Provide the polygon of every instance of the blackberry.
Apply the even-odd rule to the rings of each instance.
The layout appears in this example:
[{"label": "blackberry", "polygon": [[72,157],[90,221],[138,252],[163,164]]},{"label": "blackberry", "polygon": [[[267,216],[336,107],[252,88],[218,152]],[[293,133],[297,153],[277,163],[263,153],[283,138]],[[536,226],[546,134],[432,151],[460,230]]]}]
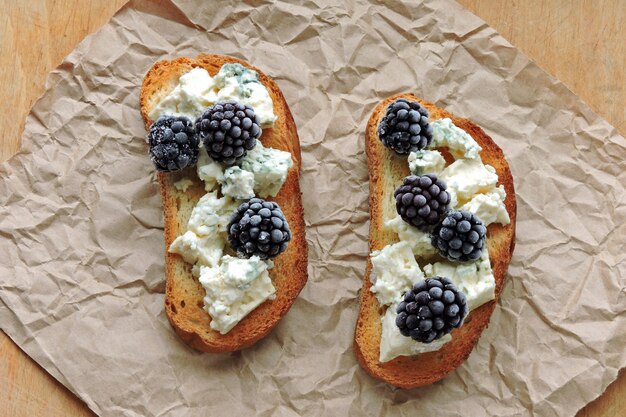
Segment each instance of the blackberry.
[{"label": "blackberry", "polygon": [[229,236],[229,241],[233,249],[246,258],[256,255],[263,259],[274,257],[286,250],[288,243],[291,239],[291,232],[287,221],[281,209],[277,203],[257,198],[253,198],[246,202],[241,204],[231,218],[228,226]]},{"label": "blackberry", "polygon": [[378,129],[378,134],[380,139],[385,146],[392,149],[398,154],[406,154],[423,149],[429,145],[432,141],[433,135],[433,130],[428,121],[428,111],[423,107],[419,103],[402,98],[400,98],[388,106],[385,115],[379,124]]},{"label": "blackberry", "polygon": [[199,145],[199,141],[193,127],[193,123],[187,117],[179,116],[164,115],[158,118],[151,126],[148,136],[148,140],[150,148],[150,157],[157,170],[166,172],[177,171],[196,164],[198,159]]},{"label": "blackberry", "polygon": [[436,226],[431,237],[431,243],[439,252],[443,256],[453,261],[462,262],[474,261],[480,257],[484,248],[484,244],[486,233],[486,228],[482,220],[477,216],[467,211],[458,211],[454,210],[447,213],[441,223]]},{"label": "blackberry", "polygon": [[459,291],[449,278],[443,277],[431,277],[416,283],[413,288],[405,293],[403,301],[397,306],[396,324],[402,334],[422,343],[429,343],[451,332],[453,328],[457,328],[461,326],[467,313],[467,304],[465,294]]},{"label": "blackberry", "polygon": [[447,187],[445,182],[437,178],[436,174],[428,174],[420,176],[412,175],[404,178],[403,184],[396,189],[394,193],[394,197],[396,201],[396,210],[403,220],[412,225],[421,229],[427,229],[437,224],[445,213],[450,202],[450,194],[446,191]]},{"label": "blackberry", "polygon": [[247,151],[253,149],[256,145],[256,140],[261,136],[260,119],[255,113],[253,108],[233,100],[224,102],[218,102],[207,108],[195,123],[196,130],[204,144],[210,157],[214,160],[229,165],[246,155]]}]

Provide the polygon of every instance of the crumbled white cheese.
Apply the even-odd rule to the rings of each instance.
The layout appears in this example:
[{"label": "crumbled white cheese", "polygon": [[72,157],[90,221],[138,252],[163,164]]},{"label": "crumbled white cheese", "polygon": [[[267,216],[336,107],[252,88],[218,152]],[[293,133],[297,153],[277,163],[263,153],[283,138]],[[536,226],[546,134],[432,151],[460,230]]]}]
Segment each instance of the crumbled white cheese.
[{"label": "crumbled white cheese", "polygon": [[191,264],[196,264],[208,266],[217,266],[224,250],[225,242],[219,235],[213,234],[202,236],[197,236],[193,231],[188,231],[177,237],[172,243],[169,248],[169,253],[176,253],[181,255],[185,261]]},{"label": "crumbled white cheese", "polygon": [[252,107],[259,118],[262,127],[272,127],[277,117],[273,111],[273,102],[268,90],[259,80],[258,73],[247,68],[239,64],[224,64],[216,76],[215,81],[219,88],[217,94],[219,101],[236,100]]},{"label": "crumbled white cheese", "polygon": [[399,295],[411,288],[413,284],[423,278],[424,276],[416,261],[410,246],[407,242],[401,242],[385,246],[382,250],[372,252],[371,257],[372,267],[372,276],[371,274],[372,285],[370,289],[376,296],[381,305],[389,305],[396,301]]},{"label": "crumbled white cheese", "polygon": [[488,192],[495,187],[498,177],[493,167],[483,164],[480,158],[476,159],[461,159],[457,160],[443,170],[440,177],[447,185],[447,190],[451,198],[450,206],[456,208],[470,200],[477,194]]},{"label": "crumbled white cheese", "polygon": [[216,102],[217,98],[217,87],[214,80],[204,68],[194,68],[179,77],[178,84],[168,95],[161,99],[155,107],[150,111],[149,116],[152,120],[156,120],[162,115],[169,115],[184,116],[189,118],[193,121],[200,116],[205,108]]},{"label": "crumbled white cheese", "polygon": [[499,223],[505,225],[510,223],[510,220],[508,212],[504,203],[506,197],[506,193],[503,186],[501,184],[499,187],[495,188],[484,194],[477,194],[472,199],[462,206],[459,209],[471,212],[479,217],[484,223],[487,226],[492,223]]},{"label": "crumbled white cheese", "polygon": [[255,111],[255,115],[259,115],[261,127],[266,128],[273,127],[277,118],[273,111],[273,102],[267,89],[261,83],[252,83],[247,84],[250,94],[247,98],[243,99],[242,102],[252,107]]},{"label": "crumbled white cheese", "polygon": [[433,140],[430,147],[447,147],[455,159],[478,159],[482,149],[474,139],[465,131],[455,126],[449,117],[431,122],[433,130]]},{"label": "crumbled white cheese", "polygon": [[196,168],[198,177],[205,183],[205,190],[208,192],[215,190],[218,184],[224,180],[224,170],[221,164],[209,157],[205,149],[201,147]]},{"label": "crumbled white cheese", "polygon": [[169,248],[169,252],[180,254],[186,262],[214,266],[218,264],[223,252],[225,244],[225,233],[229,218],[236,208],[236,204],[229,197],[217,198],[217,192],[205,194],[194,207],[187,226],[187,231],[173,241]]},{"label": "crumbled white cheese", "polygon": [[149,113],[149,117],[154,120],[165,114],[188,117],[193,121],[199,117],[205,109],[218,101],[236,100],[252,107],[260,119],[260,124],[264,127],[272,127],[277,117],[273,110],[273,102],[268,90],[259,80],[257,72],[238,64],[224,64],[214,79],[205,69],[197,67],[180,76],[178,83],[174,89],[157,103]]},{"label": "crumbled white cheese", "polygon": [[238,205],[231,198],[227,197],[218,198],[216,192],[212,192],[204,195],[198,202],[192,211],[188,224],[188,230],[192,231],[199,236],[211,235],[220,232],[225,232],[229,218],[236,209]]},{"label": "crumbled white cheese", "polygon": [[235,199],[249,199],[254,197],[254,192],[255,178],[253,173],[243,170],[237,166],[227,168],[224,172],[223,179],[221,182],[222,188],[222,193]]},{"label": "crumbled white cheese", "polygon": [[408,337],[402,335],[399,330],[395,322],[397,304],[392,304],[381,318],[382,324],[382,328],[379,361],[383,363],[391,360],[399,356],[409,356],[438,350],[453,338],[448,334],[430,343],[419,343]]},{"label": "crumbled white cheese", "polygon": [[408,159],[409,167],[412,174],[419,175],[432,173],[435,174],[439,174],[445,167],[446,161],[440,152],[436,150],[422,150],[409,153]]},{"label": "crumbled white cheese", "polygon": [[238,163],[241,168],[254,174],[254,190],[259,197],[276,196],[282,186],[287,178],[288,172],[293,163],[290,153],[276,149],[264,147],[258,140],[256,146],[243,157]]},{"label": "crumbled white cheese", "polygon": [[467,304],[470,311],[495,298],[495,278],[491,266],[487,249],[485,248],[480,258],[474,262],[466,263],[453,263],[448,261],[438,262],[424,266],[424,271],[427,276],[442,276],[450,278],[461,292],[465,293],[467,300]]},{"label": "crumbled white cheese", "polygon": [[400,241],[405,242],[409,244],[414,255],[425,256],[430,256],[437,253],[436,249],[432,246],[430,238],[428,234],[411,225],[406,222],[398,215],[392,219],[386,220],[384,225],[398,234]]},{"label": "crumbled white cheese", "polygon": [[222,258],[220,267],[200,267],[199,281],[204,288],[206,293],[204,300],[205,307],[212,319],[210,323],[211,328],[218,331],[222,334],[226,334],[243,318],[266,300],[275,298],[275,290],[267,270],[272,266],[256,256],[246,259],[239,259],[227,255]]}]

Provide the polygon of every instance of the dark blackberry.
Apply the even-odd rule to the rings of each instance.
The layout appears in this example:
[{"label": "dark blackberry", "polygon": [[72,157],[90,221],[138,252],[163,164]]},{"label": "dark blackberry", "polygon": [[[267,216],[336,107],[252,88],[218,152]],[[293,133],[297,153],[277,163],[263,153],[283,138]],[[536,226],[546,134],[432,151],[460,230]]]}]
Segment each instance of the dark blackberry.
[{"label": "dark blackberry", "polygon": [[450,194],[446,191],[447,187],[445,182],[437,178],[436,174],[427,174],[420,176],[412,175],[404,178],[403,184],[395,190],[394,195],[397,211],[404,221],[412,225],[421,229],[427,229],[437,224],[448,208],[450,200]]},{"label": "dark blackberry", "polygon": [[388,106],[385,115],[378,125],[378,134],[380,139],[385,146],[392,149],[398,154],[406,154],[426,148],[432,142],[433,134],[433,130],[428,121],[428,111],[417,102],[401,98]]},{"label": "dark blackberry", "polygon": [[281,209],[277,203],[257,198],[253,198],[246,202],[241,204],[231,218],[228,226],[229,236],[229,241],[233,249],[246,258],[256,255],[263,259],[274,257],[286,250],[288,243],[291,239],[291,232],[287,221]]},{"label": "dark blackberry", "polygon": [[402,334],[422,343],[429,343],[451,332],[453,328],[457,328],[461,326],[467,313],[466,295],[459,291],[449,278],[443,277],[431,277],[416,283],[413,288],[405,293],[403,301],[397,306],[396,324]]},{"label": "dark blackberry", "polygon": [[166,172],[177,171],[196,164],[198,159],[199,145],[199,141],[193,127],[193,123],[187,117],[179,116],[164,115],[158,118],[151,126],[148,136],[148,140],[150,148],[150,157],[157,170]]},{"label": "dark blackberry", "polygon": [[253,149],[256,145],[256,139],[261,136],[260,119],[255,113],[252,107],[243,104],[236,101],[217,102],[205,110],[195,123],[196,130],[204,144],[209,156],[214,160],[229,165],[246,155],[247,151]]},{"label": "dark blackberry", "polygon": [[486,228],[482,220],[477,216],[467,211],[458,211],[454,210],[447,213],[441,223],[437,225],[433,231],[431,238],[431,243],[439,252],[443,256],[452,261],[463,262],[474,261],[480,257],[484,248],[484,244],[486,233]]}]

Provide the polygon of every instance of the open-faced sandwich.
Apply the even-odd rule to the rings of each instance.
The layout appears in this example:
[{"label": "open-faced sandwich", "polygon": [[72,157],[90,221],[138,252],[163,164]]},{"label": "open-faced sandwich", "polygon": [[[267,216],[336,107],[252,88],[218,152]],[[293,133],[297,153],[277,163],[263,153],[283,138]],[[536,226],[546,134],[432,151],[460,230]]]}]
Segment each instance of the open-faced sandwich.
[{"label": "open-faced sandwich", "polygon": [[307,281],[307,251],[299,179],[301,167],[300,145],[294,121],[284,97],[274,81],[257,69],[238,59],[219,55],[199,55],[195,59],[183,58],[155,63],[144,78],[140,98],[141,113],[148,133],[149,155],[157,170],[164,211],[166,254],[166,286],[165,305],[168,318],[178,335],[193,348],[209,352],[226,352],[248,347],[269,333],[291,306]]},{"label": "open-faced sandwich", "polygon": [[456,117],[442,109],[411,94],[402,94],[386,99],[376,107],[367,125],[366,140],[370,185],[370,256],[366,268],[360,300],[361,305],[355,333],[355,351],[360,364],[370,375],[397,387],[414,388],[438,381],[455,369],[468,357],[489,320],[501,292],[515,242],[516,201],[511,173],[502,151],[485,132],[469,120]]}]

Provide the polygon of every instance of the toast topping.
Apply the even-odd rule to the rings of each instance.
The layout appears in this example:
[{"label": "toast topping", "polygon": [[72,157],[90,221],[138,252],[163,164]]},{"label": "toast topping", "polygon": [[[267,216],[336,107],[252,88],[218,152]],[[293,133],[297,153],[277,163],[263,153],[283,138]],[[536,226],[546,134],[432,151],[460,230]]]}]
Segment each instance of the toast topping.
[{"label": "toast topping", "polygon": [[396,210],[403,220],[412,225],[423,230],[428,230],[438,223],[448,208],[450,200],[450,195],[446,191],[447,185],[434,174],[427,174],[420,176],[412,175],[404,178],[403,184],[396,189],[394,193],[394,197],[396,202]]},{"label": "toast topping", "polygon": [[254,190],[257,195],[262,198],[270,196],[276,196],[287,178],[288,172],[293,164],[291,153],[280,150],[263,146],[261,142],[258,142],[254,149],[248,152],[241,160],[239,164],[242,169],[253,173],[255,182]]},{"label": "toast topping", "polygon": [[467,306],[470,311],[495,298],[495,280],[486,247],[479,260],[475,262],[461,264],[459,263],[453,264],[449,262],[437,262],[425,265],[424,270],[425,274],[429,276],[445,276],[449,278],[456,284],[457,288],[465,294],[467,298]]},{"label": "toast topping", "polygon": [[186,262],[193,264],[198,263],[204,265],[217,265],[222,254],[225,243],[223,239],[217,238],[212,234],[200,236],[192,231],[188,231],[175,239],[168,250],[172,253],[177,253],[181,255]]},{"label": "toast topping", "polygon": [[409,356],[438,350],[444,345],[452,339],[451,335],[447,334],[438,339],[436,339],[430,343],[419,343],[409,337],[403,336],[395,322],[396,318],[396,309],[398,304],[393,304],[387,309],[382,318],[382,328],[379,361],[383,363],[391,360],[399,356]]},{"label": "toast topping", "polygon": [[403,299],[396,308],[397,315],[395,323],[403,336],[407,336],[418,342],[429,343],[450,333],[452,329],[460,327],[467,313],[466,298],[464,294],[458,290],[451,280],[445,277],[434,276],[417,283],[403,295]]},{"label": "toast topping", "polygon": [[218,198],[216,192],[212,192],[204,195],[198,202],[192,211],[191,215],[188,222],[188,229],[200,236],[212,235],[219,236],[219,233],[226,233],[226,226],[230,216],[237,206],[233,200],[227,197]]},{"label": "toast topping", "polygon": [[275,289],[267,271],[272,265],[255,256],[248,259],[239,259],[227,255],[222,258],[220,267],[211,267],[201,266],[199,280],[206,291],[204,302],[212,319],[210,323],[211,328],[225,334],[229,331],[244,317],[265,301],[275,297]]},{"label": "toast topping", "polygon": [[427,256],[431,256],[436,254],[436,249],[432,246],[429,234],[414,227],[403,221],[401,217],[398,215],[392,219],[384,221],[385,227],[395,232],[399,237],[401,242],[406,242],[410,247],[414,255]]},{"label": "toast topping", "polygon": [[180,76],[177,86],[166,96],[161,99],[152,109],[148,115],[152,120],[156,120],[163,115],[167,115],[184,116],[194,121],[207,106],[217,101],[217,87],[214,80],[204,68],[193,68],[188,72]]},{"label": "toast topping", "polygon": [[277,117],[273,111],[273,103],[268,91],[259,80],[258,73],[239,64],[224,64],[214,79],[204,68],[194,68],[180,76],[178,85],[166,96],[159,101],[148,114],[151,119],[155,120],[162,115],[185,116],[192,120],[198,118],[206,108],[219,101],[235,100],[252,107],[260,118],[260,122],[263,127],[272,127]]},{"label": "toast topping", "polygon": [[215,78],[216,83],[219,88],[218,97],[221,100],[237,100],[253,108],[260,119],[260,123],[262,127],[272,127],[277,118],[273,111],[273,103],[268,91],[264,85],[259,81],[259,77],[257,72],[237,63],[229,63],[223,65]]},{"label": "toast topping", "polygon": [[237,251],[240,256],[249,258],[254,255],[262,259],[266,259],[275,257],[286,250],[288,243],[291,239],[291,231],[288,223],[280,207],[277,203],[258,198],[254,198],[241,204],[230,220],[228,227],[230,245]]},{"label": "toast topping", "polygon": [[442,222],[435,227],[432,234],[431,241],[433,246],[438,250],[440,255],[454,262],[465,262],[477,260],[481,255],[485,245],[486,228],[480,218],[468,211],[462,211],[450,210],[446,215]]},{"label": "toast topping", "polygon": [[406,242],[401,242],[385,246],[381,251],[375,251],[370,255],[373,268],[371,277],[372,282],[371,291],[376,294],[377,299],[382,306],[386,306],[396,302],[399,296],[424,276],[412,253],[411,246]]},{"label": "toast topping", "polygon": [[195,165],[198,159],[198,152],[199,142],[192,123],[188,118],[180,116],[162,116],[153,123],[148,134],[148,141],[150,149],[150,157],[155,167],[159,171],[168,172],[181,170],[189,166]]},{"label": "toast topping", "polygon": [[385,115],[380,122],[378,126],[378,134],[380,139],[385,146],[393,150],[398,154],[408,154],[426,148],[431,142],[433,138],[433,130],[428,121],[428,111],[416,102],[400,98],[388,106]]},{"label": "toast topping", "polygon": [[[269,91],[259,80],[258,73],[239,64],[224,64],[213,79],[204,68],[194,68],[179,77],[178,85],[155,105],[148,115],[154,122],[150,130],[151,157],[160,171],[179,170],[197,163],[197,176],[205,182],[206,194],[200,199],[191,214],[185,233],[177,237],[169,247],[169,252],[180,254],[186,262],[193,264],[192,273],[206,290],[205,307],[212,319],[209,326],[225,335],[245,316],[266,300],[275,298],[275,289],[267,271],[273,264],[268,258],[275,257],[286,249],[291,233],[287,220],[276,203],[254,198],[255,194],[262,197],[276,196],[286,180],[293,161],[289,152],[264,147],[259,140],[262,133],[261,127],[272,127],[277,119]],[[232,246],[243,259],[238,259],[224,253],[228,230]],[[176,188],[185,192],[190,180],[175,183]],[[242,200],[251,200],[243,204],[237,209]]]},{"label": "toast topping", "polygon": [[409,153],[408,159],[409,167],[412,174],[417,175],[422,175],[428,173],[432,173],[438,175],[444,170],[446,163],[445,159],[439,151],[435,150],[422,150]]},{"label": "toast topping", "polygon": [[260,118],[251,107],[234,100],[223,102],[221,101],[207,108],[195,122],[195,128],[209,155],[214,160],[230,166],[245,156],[246,152],[254,148],[261,133]]},{"label": "toast topping", "polygon": [[226,197],[218,198],[216,192],[204,194],[193,210],[188,223],[186,232],[174,240],[168,251],[182,255],[187,263],[198,263],[209,266],[217,266],[223,254],[225,243],[226,222],[235,207],[233,201]]},{"label": "toast topping", "polygon": [[[385,221],[385,226],[398,234],[400,242],[388,245],[381,250],[372,253],[372,291],[383,309],[380,354],[379,361],[385,362],[397,357],[437,350],[451,338],[449,334],[428,343],[420,343],[432,338],[430,332],[416,341],[402,335],[396,323],[396,309],[406,314],[397,319],[406,326],[405,331],[417,323],[413,317],[408,324],[409,311],[402,310],[403,294],[424,277],[415,258],[428,263],[437,253],[447,259],[424,266],[424,273],[430,277],[436,276],[448,278],[466,297],[467,310],[471,310],[495,298],[495,281],[485,244],[486,226],[494,222],[508,224],[510,220],[504,203],[506,196],[503,186],[497,187],[498,177],[493,167],[484,165],[480,157],[481,148],[468,133],[454,125],[450,119],[432,121],[433,139],[430,147],[446,147],[456,160],[446,167],[446,161],[438,150],[422,149],[411,152],[408,161],[414,180],[418,175],[438,178],[447,184],[447,188],[438,186],[436,191],[449,193],[448,203],[431,236],[411,223],[419,215],[408,210],[425,201],[414,201],[421,193],[406,189],[406,183],[399,187],[394,196],[399,215],[393,219]],[[426,321],[422,326],[426,328],[430,323]],[[403,252],[412,251],[413,257]],[[408,264],[410,272],[404,273]],[[441,208],[437,203],[435,210]]]},{"label": "toast topping", "polygon": [[205,150],[200,150],[199,157],[196,168],[198,177],[205,183],[205,192],[210,192],[216,190],[218,184],[224,182],[224,169],[221,164],[210,158]]},{"label": "toast topping", "polygon": [[[232,187],[248,189],[250,174],[253,180],[253,190],[256,195],[263,198],[277,195],[287,178],[288,172],[293,164],[291,153],[272,148],[265,148],[259,140],[255,147],[236,164],[242,172],[237,171],[234,166],[225,170],[221,164],[211,159],[204,150],[200,150],[197,166],[198,177],[205,182],[205,190],[209,192],[215,190],[218,185],[222,185],[222,193],[240,199],[244,199],[253,197],[238,197],[234,189],[228,186],[229,182],[238,182]],[[229,178],[225,177],[230,168]],[[237,178],[232,177],[235,173]]]},{"label": "toast topping", "polygon": [[479,153],[483,150],[478,144],[468,133],[454,125],[450,118],[444,118],[432,122],[433,134],[433,138],[432,147],[447,147],[455,159],[479,159]]},{"label": "toast topping", "polygon": [[494,168],[488,165],[484,165],[479,157],[478,159],[459,159],[444,169],[440,177],[447,183],[448,187],[447,191],[450,193],[452,207],[457,207],[472,199],[475,195],[487,192],[494,188],[497,184],[498,178]]},{"label": "toast topping", "polygon": [[242,200],[254,197],[254,174],[248,171],[243,170],[237,166],[233,166],[226,169],[224,172],[223,178],[220,182],[222,185],[222,193],[235,199]]},{"label": "toast topping", "polygon": [[506,193],[503,186],[501,185],[484,194],[477,194],[469,201],[460,207],[459,209],[471,212],[478,216],[483,222],[486,227],[492,223],[499,223],[505,225],[510,223],[510,220],[508,212],[504,203],[506,197]]}]

